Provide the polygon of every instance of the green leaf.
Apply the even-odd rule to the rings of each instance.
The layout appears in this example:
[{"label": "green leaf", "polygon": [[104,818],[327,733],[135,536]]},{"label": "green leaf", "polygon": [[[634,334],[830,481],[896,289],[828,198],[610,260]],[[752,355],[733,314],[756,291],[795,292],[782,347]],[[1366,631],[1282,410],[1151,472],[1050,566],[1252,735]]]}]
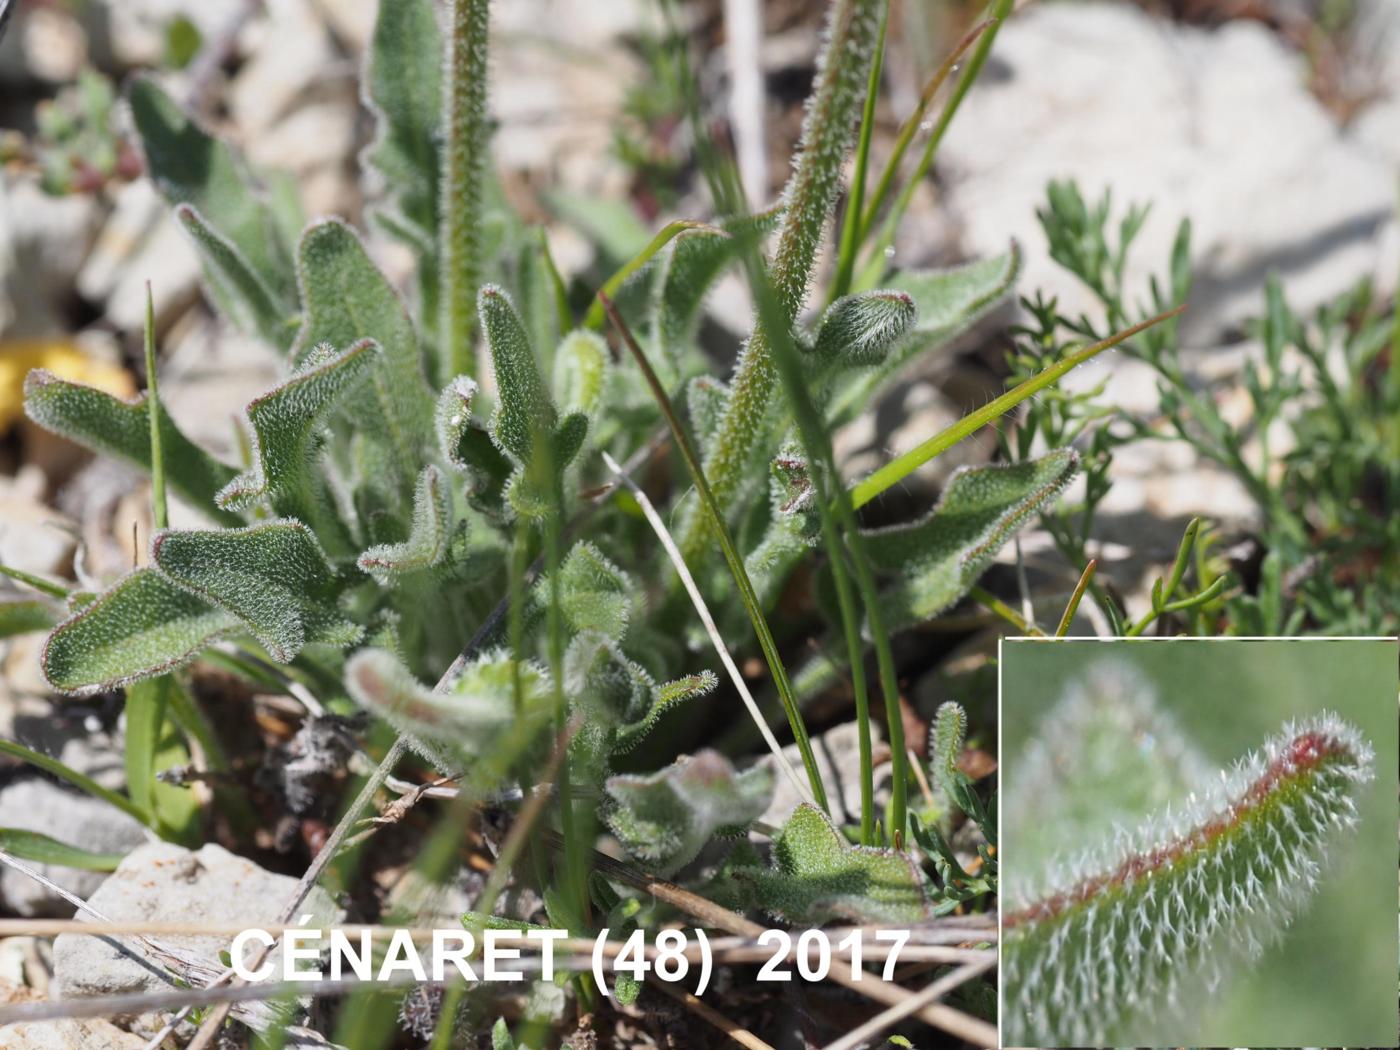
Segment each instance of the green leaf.
[{"label": "green leaf", "polygon": [[375,118],[375,136],[360,160],[382,175],[387,206],[394,220],[387,225],[392,230],[406,223],[430,246],[435,242],[441,164],[438,141],[442,120],[442,65],[436,58],[443,53],[443,41],[433,0],[380,0],[363,79],[366,100]]},{"label": "green leaf", "polygon": [[701,375],[692,379],[686,388],[686,405],[697,446],[703,449],[708,447],[717,431],[728,401],[729,391],[725,385],[709,376]]},{"label": "green leaf", "polygon": [[491,1030],[491,1050],[516,1050],[516,1045],[511,1035],[509,1027],[504,1018],[498,1018]]},{"label": "green leaf", "polygon": [[814,352],[821,357],[853,366],[868,366],[882,363],[894,344],[914,326],[917,312],[913,298],[905,292],[894,290],[880,290],[842,297],[833,302],[824,315],[815,341]]},{"label": "green leaf", "polygon": [[[459,772],[464,760],[489,753],[503,731],[516,720],[515,685],[517,662],[502,653],[487,653],[467,665],[450,689],[436,693],[417,680],[392,654],[380,649],[361,649],[346,664],[345,679],[348,692],[358,703],[384,718],[409,738],[416,750],[444,772]],[[551,705],[552,695],[545,672],[531,661],[518,663],[522,700],[521,709],[528,718]]]},{"label": "green leaf", "polygon": [[617,775],[606,780],[605,790],[615,806],[605,814],[609,826],[627,851],[656,873],[666,877],[694,859],[716,833],[733,832],[747,826],[764,812],[773,797],[773,769],[758,765],[740,774],[722,754],[708,748],[647,776]]},{"label": "green leaf", "polygon": [[409,536],[403,543],[375,545],[360,555],[357,564],[361,570],[386,583],[398,575],[426,570],[442,564],[448,556],[453,530],[451,495],[438,468],[429,464],[420,474],[414,497],[413,519]]},{"label": "green leaf", "polygon": [[561,342],[555,354],[552,384],[556,401],[567,412],[591,413],[598,408],[608,376],[610,360],[606,344],[596,333],[580,329],[570,332]]},{"label": "green leaf", "polygon": [[674,360],[690,345],[705,297],[725,268],[734,264],[748,239],[765,236],[776,228],[782,216],[782,208],[774,208],[758,214],[724,222],[721,228],[702,226],[679,233],[665,256],[660,275],[654,286],[651,308],[653,338],[667,359]]},{"label": "green leaf", "polygon": [[742,869],[737,873],[752,882],[762,907],[782,920],[804,924],[837,920],[906,925],[931,917],[927,883],[922,871],[909,854],[897,851],[849,844],[819,809],[803,802],[773,839],[774,870]]},{"label": "green leaf", "polygon": [[387,465],[395,474],[391,479],[371,479],[393,508],[407,495],[430,440],[432,401],[413,325],[399,296],[369,257],[355,230],[335,218],[312,223],[305,231],[298,246],[298,280],[305,306],[305,317],[292,351],[292,361],[301,366],[317,345],[345,347],[372,339],[381,349],[370,372],[370,385],[350,397],[345,409],[353,417],[357,433],[378,441],[388,450]]},{"label": "green leaf", "polygon": [[156,776],[160,770],[189,764],[190,757],[169,714],[178,698],[175,694],[184,687],[169,674],[135,683],[127,688],[125,708],[126,719],[125,758],[128,791],[133,801],[147,813],[146,823],[170,840],[191,844],[198,829],[200,806],[193,792],[187,788],[160,782]]},{"label": "green leaf", "polygon": [[252,430],[253,467],[231,480],[216,496],[221,506],[238,509],[263,502],[282,515],[316,523],[325,514],[317,512],[322,501],[318,473],[313,466],[316,432],[339,400],[367,376],[380,349],[372,340],[360,341],[336,356],[327,347],[324,358],[314,354],[290,379],[247,405],[246,414]]},{"label": "green leaf", "polygon": [[152,538],[152,561],[171,581],[239,619],[277,662],[290,662],[307,643],[322,643],[344,648],[358,640],[363,630],[340,612],[336,602],[341,586],[315,536],[304,523],[294,520],[276,520],[235,530],[167,530]]},{"label": "green leaf", "polygon": [[541,378],[534,351],[523,326],[507,294],[496,285],[487,285],[480,290],[478,308],[489,347],[496,380],[499,401],[490,428],[497,445],[519,465],[529,464],[533,460],[535,433],[552,433],[558,420],[558,414]]},{"label": "green leaf", "polygon": [[[245,260],[251,272],[266,282],[285,316],[295,313],[291,258],[270,208],[266,204],[242,161],[228,145],[204,132],[153,79],[144,76],[134,79],[127,91],[133,119],[145,154],[147,170],[162,195],[173,206],[188,204]],[[215,279],[224,288],[223,276]],[[203,242],[195,241],[204,253]]]},{"label": "green leaf", "polygon": [[464,375],[453,379],[439,396],[435,414],[435,426],[440,453],[451,468],[469,480],[473,504],[490,508],[499,505],[512,470],[511,464],[492,441],[489,433],[473,420],[472,407],[478,388],[475,381]]},{"label": "green leaf", "polygon": [[937,505],[921,521],[867,532],[872,563],[883,572],[898,576],[898,582],[885,594],[892,628],[911,625],[934,616],[961,598],[987,567],[1003,544],[1066,486],[1078,469],[1079,457],[1073,450],[1057,450],[1031,462],[964,468],[952,475]]},{"label": "green leaf", "polygon": [[46,641],[41,658],[43,673],[50,684],[61,692],[81,695],[99,692],[169,671],[193,658],[215,638],[237,627],[237,619],[174,584],[153,568],[136,569],[56,627]]},{"label": "green leaf", "polygon": [[1009,889],[1003,915],[1002,960],[1005,1042],[1019,1046],[1125,1046],[1144,1030],[1156,1030],[1170,1004],[1194,1003],[1242,970],[1276,940],[1315,895],[1325,863],[1340,863],[1361,844],[1354,841],[1359,799],[1374,776],[1373,749],[1353,727],[1325,713],[1285,727],[1222,776],[1206,778],[1184,808],[1158,814],[1127,831],[1100,828],[1094,840],[1065,843],[1058,876]]},{"label": "green leaf", "polygon": [[56,759],[0,737],[0,755],[5,755],[31,765],[72,785],[82,791],[119,809],[143,824],[148,820],[146,814],[129,799],[100,785],[90,778]]},{"label": "green leaf", "polygon": [[930,761],[934,771],[940,780],[952,775],[957,769],[957,764],[963,748],[966,735],[967,719],[965,710],[956,701],[946,701],[938,707],[930,733],[929,743]]},{"label": "green leaf", "polygon": [[[560,610],[569,629],[574,632],[596,631],[614,640],[620,640],[625,634],[634,606],[634,595],[637,589],[629,576],[607,558],[591,542],[583,541],[574,545],[560,567],[559,592]],[[537,592],[545,601],[550,592],[547,579],[538,585]]]},{"label": "green leaf", "polygon": [[[93,451],[113,456],[150,474],[151,454],[148,401],[145,393],[124,401],[95,388],[62,380],[48,371],[36,369],[28,373],[24,384],[25,412],[34,422]],[[237,473],[212,458],[182,434],[162,406],[159,411],[163,463],[168,484],[190,505],[217,519],[238,522],[238,516],[224,513],[215,506],[215,496]]]},{"label": "green leaf", "polygon": [[626,753],[636,747],[655,727],[662,717],[673,708],[691,700],[710,694],[717,688],[719,680],[715,674],[707,669],[698,673],[657,685],[652,690],[650,707],[642,719],[634,720],[619,728],[610,748],[614,754]]},{"label": "green leaf", "polygon": [[114,872],[125,855],[95,853],[66,844],[41,833],[27,830],[0,827],[0,849],[17,857],[37,863],[53,865],[97,872]]},{"label": "green leaf", "polygon": [[175,217],[191,237],[201,257],[209,287],[222,313],[239,329],[285,352],[291,344],[295,328],[291,321],[292,313],[233,242],[213,228],[192,204],[182,203],[175,208]]},{"label": "green leaf", "polygon": [[0,639],[38,631],[49,630],[58,620],[61,614],[52,602],[37,598],[7,598],[0,601]]}]

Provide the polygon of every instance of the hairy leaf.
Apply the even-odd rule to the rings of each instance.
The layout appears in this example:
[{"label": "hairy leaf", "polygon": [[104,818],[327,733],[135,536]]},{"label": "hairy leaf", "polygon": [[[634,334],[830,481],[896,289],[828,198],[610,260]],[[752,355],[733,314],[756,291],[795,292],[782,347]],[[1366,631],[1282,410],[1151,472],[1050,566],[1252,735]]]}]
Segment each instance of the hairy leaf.
[{"label": "hairy leaf", "polygon": [[898,924],[916,923],[931,916],[927,882],[920,868],[909,855],[898,851],[849,844],[818,808],[802,802],[774,838],[773,846],[774,869],[743,869],[735,873],[751,882],[763,909],[791,923],[819,923],[834,919],[863,923],[872,922]]},{"label": "hairy leaf", "polygon": [[491,423],[491,432],[500,448],[519,465],[529,464],[533,458],[536,433],[552,434],[558,420],[558,414],[541,378],[535,354],[522,323],[507,294],[497,286],[487,285],[481,289],[478,308],[491,355],[497,385],[499,402]]},{"label": "hairy leaf", "polygon": [[292,351],[293,363],[302,365],[316,346],[346,347],[371,339],[382,349],[369,373],[370,384],[350,397],[347,406],[358,433],[382,443],[393,478],[369,480],[392,508],[406,497],[430,439],[432,400],[412,322],[396,292],[371,260],[354,230],[339,220],[327,219],[311,224],[302,236],[298,250],[298,277],[305,306],[305,318]]},{"label": "hairy leaf", "polygon": [[704,750],[693,756],[684,756],[668,767],[647,776],[619,775],[608,778],[605,789],[614,805],[606,814],[607,824],[625,848],[652,871],[665,877],[695,858],[713,836],[744,828],[764,812],[773,795],[773,770],[758,765],[742,773],[736,772],[729,760],[714,750]]},{"label": "hairy leaf", "polygon": [[[631,579],[590,542],[582,541],[573,546],[560,567],[560,610],[569,629],[574,632],[596,631],[614,640],[620,640],[625,634],[634,606],[634,595],[637,589]],[[542,597],[548,597],[548,582],[543,580],[539,589]]]},{"label": "hairy leaf", "polygon": [[294,520],[276,520],[236,530],[170,530],[156,534],[152,542],[152,560],[169,579],[238,618],[278,662],[289,662],[306,644],[318,642],[343,647],[358,641],[362,629],[342,615],[336,601],[341,586],[314,534],[304,523]]},{"label": "hairy leaf", "polygon": [[[367,376],[380,349],[372,340],[363,340],[337,355],[327,353],[323,360],[314,356],[285,383],[249,403],[246,413],[252,430],[253,467],[228,483],[217,495],[221,506],[235,509],[266,502],[277,513],[315,523],[322,518],[319,480],[313,466],[316,432],[337,402]],[[326,534],[318,528],[324,543]]]},{"label": "hairy leaf", "polygon": [[555,398],[565,412],[592,413],[600,404],[607,379],[610,361],[606,345],[596,333],[580,329],[570,332],[561,342],[554,358],[553,387]]},{"label": "hairy leaf", "polygon": [[697,446],[702,449],[707,448],[717,431],[728,401],[729,391],[725,385],[709,376],[701,375],[692,379],[686,389],[686,403]]},{"label": "hairy leaf", "polygon": [[930,730],[929,749],[932,767],[940,779],[950,776],[957,770],[957,764],[965,741],[967,725],[966,711],[956,701],[947,701],[939,706]]},{"label": "hairy leaf", "polygon": [[233,242],[211,226],[194,205],[183,203],[176,207],[175,216],[194,242],[202,260],[209,288],[222,313],[239,329],[283,351],[291,345],[295,329],[293,313]]},{"label": "hairy leaf", "polygon": [[890,610],[888,619],[892,627],[906,626],[934,616],[964,596],[1006,541],[1066,486],[1078,469],[1079,457],[1073,450],[1057,450],[1035,460],[1017,464],[962,468],[951,477],[937,505],[918,522],[868,532],[871,559],[877,568],[900,579],[887,594]]},{"label": "hairy leaf", "polygon": [[45,643],[41,660],[45,677],[58,691],[80,695],[99,692],[171,670],[189,660],[221,634],[236,628],[238,621],[228,613],[209,604],[166,579],[158,570],[137,568],[56,627]]},{"label": "hairy leaf", "polygon": [[844,297],[836,300],[823,315],[813,351],[819,356],[846,364],[858,366],[876,365],[882,362],[893,345],[913,327],[917,312],[913,299],[906,292],[879,290]]},{"label": "hairy leaf", "polygon": [[512,469],[510,463],[492,441],[488,432],[473,420],[472,407],[478,388],[475,381],[464,375],[453,379],[439,396],[435,416],[439,451],[450,467],[469,480],[473,502],[488,507],[498,505]]},{"label": "hairy leaf", "polygon": [[377,545],[362,553],[357,562],[360,569],[386,582],[400,574],[422,571],[440,565],[447,557],[454,527],[451,499],[441,472],[429,464],[420,474],[414,497],[413,519],[409,537],[402,543]]},{"label": "hairy leaf", "polygon": [[[45,370],[35,369],[26,376],[24,388],[26,414],[39,425],[99,453],[111,455],[148,473],[152,470],[148,400],[144,393],[131,400],[119,399],[95,388],[62,380]],[[159,409],[163,467],[168,485],[194,507],[220,520],[239,521],[236,515],[224,513],[214,505],[216,493],[234,477],[236,472],[213,459],[183,435],[163,407]]]},{"label": "hairy leaf", "polygon": [[1007,1010],[1005,1039],[1016,1045],[1113,1045],[1137,1038],[1132,1032],[1177,1003],[1195,1002],[1275,941],[1316,889],[1323,865],[1336,855],[1344,833],[1356,825],[1358,792],[1373,777],[1373,750],[1355,729],[1326,713],[1285,729],[1222,777],[1199,784],[1196,799],[1174,816],[1160,815],[1066,859],[1063,873],[1033,892],[1014,891],[1004,921],[1002,982]]},{"label": "hairy leaf", "polygon": [[653,688],[651,705],[645,716],[620,727],[612,744],[612,753],[617,754],[624,753],[636,747],[656,725],[664,715],[674,707],[689,701],[712,693],[718,685],[718,678],[712,671],[704,670],[699,673],[663,683]]},{"label": "hairy leaf", "polygon": [[417,680],[391,652],[369,648],[357,651],[346,664],[346,687],[354,700],[383,717],[409,738],[418,751],[445,773],[459,772],[464,760],[488,753],[502,732],[513,724],[516,717],[515,682],[518,667],[522,696],[521,710],[530,718],[551,702],[550,687],[545,672],[530,660],[518,663],[502,652],[484,654],[469,664],[448,690],[438,694]]},{"label": "hairy leaf", "polygon": [[[154,80],[145,76],[134,79],[127,91],[132,115],[144,151],[147,170],[163,196],[173,206],[188,204],[247,264],[249,271],[265,283],[285,317],[296,312],[290,251],[279,234],[279,225],[240,159],[229,146],[202,130]],[[236,291],[222,274],[214,279],[218,288]],[[209,264],[205,242],[195,240]]]}]

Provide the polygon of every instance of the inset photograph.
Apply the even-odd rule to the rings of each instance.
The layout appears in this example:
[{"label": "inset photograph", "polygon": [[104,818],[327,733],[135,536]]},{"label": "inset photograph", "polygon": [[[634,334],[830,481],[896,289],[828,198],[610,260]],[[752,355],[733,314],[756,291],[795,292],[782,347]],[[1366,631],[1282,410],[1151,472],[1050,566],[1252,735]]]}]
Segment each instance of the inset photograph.
[{"label": "inset photograph", "polygon": [[1079,642],[1007,639],[1001,649],[1002,798],[1002,1046],[1210,1046],[1387,1045],[1396,1033],[1397,709],[1397,646],[1394,640],[1190,640]]}]

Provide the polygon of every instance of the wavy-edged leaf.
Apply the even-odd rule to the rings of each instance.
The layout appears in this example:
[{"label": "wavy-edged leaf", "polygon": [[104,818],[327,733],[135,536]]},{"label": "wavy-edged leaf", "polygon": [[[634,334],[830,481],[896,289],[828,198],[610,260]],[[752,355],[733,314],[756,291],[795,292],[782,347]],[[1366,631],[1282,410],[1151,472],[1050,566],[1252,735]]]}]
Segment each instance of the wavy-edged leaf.
[{"label": "wavy-edged leaf", "polygon": [[309,642],[343,647],[357,641],[363,631],[341,613],[336,602],[341,586],[312,530],[298,520],[282,519],[233,530],[167,530],[154,535],[151,550],[153,562],[170,580],[238,618],[278,662],[289,662]]},{"label": "wavy-edged leaf", "polygon": [[713,692],[718,686],[718,678],[711,670],[707,670],[663,683],[653,688],[651,705],[645,716],[619,728],[612,744],[613,754],[625,753],[636,747],[671,709],[689,701],[705,696]]},{"label": "wavy-edged leaf", "polygon": [[61,616],[60,610],[52,601],[41,598],[29,598],[15,597],[0,600],[0,640],[22,634],[49,630]]},{"label": "wavy-edged leaf", "polygon": [[773,869],[741,869],[735,873],[750,882],[763,909],[791,923],[819,923],[834,919],[863,923],[909,924],[928,919],[932,915],[926,877],[910,855],[896,850],[853,845],[845,839],[822,812],[808,803],[801,803],[773,839]]},{"label": "wavy-edged leaf", "polygon": [[239,622],[227,612],[213,606],[171,582],[155,569],[135,569],[55,628],[46,641],[40,661],[46,680],[60,692],[82,695],[100,692],[169,671],[188,661],[220,635],[236,628]]},{"label": "wavy-edged leaf", "polygon": [[365,100],[375,119],[375,136],[360,158],[382,176],[389,220],[385,227],[394,232],[407,223],[415,235],[412,245],[416,250],[426,243],[434,253],[441,165],[438,141],[442,120],[442,67],[436,56],[443,54],[442,36],[433,0],[381,0],[369,48],[363,82]]},{"label": "wavy-edged leaf", "polygon": [[[113,456],[150,474],[151,452],[148,400],[145,393],[125,401],[95,388],[61,379],[49,372],[38,368],[28,373],[24,383],[25,412],[35,423],[96,452]],[[190,504],[214,518],[236,523],[238,516],[222,512],[215,504],[216,493],[236,475],[235,469],[222,465],[189,440],[177,427],[164,408],[159,408],[163,467],[168,485]]]},{"label": "wavy-edged leaf", "polygon": [[398,575],[426,570],[441,564],[447,557],[453,533],[453,523],[451,497],[441,472],[437,467],[429,465],[421,471],[415,491],[413,515],[410,533],[405,542],[373,546],[362,554],[357,562],[360,569],[386,582]]},{"label": "wavy-edged leaf", "polygon": [[512,470],[511,464],[493,442],[488,432],[473,419],[472,407],[478,388],[475,381],[464,375],[453,379],[439,396],[435,414],[435,426],[440,453],[449,466],[469,481],[473,502],[479,505],[494,506],[499,504]]},{"label": "wavy-edged leaf", "polygon": [[382,444],[392,478],[369,480],[385,492],[385,501],[397,506],[408,494],[431,438],[432,400],[414,327],[399,296],[368,255],[356,231],[338,219],[325,219],[308,225],[298,245],[297,276],[306,311],[292,351],[293,362],[301,366],[317,346],[347,347],[371,339],[381,347],[366,387],[348,399],[346,410],[353,417],[357,433]]},{"label": "wavy-edged leaf", "polygon": [[895,290],[877,290],[843,297],[832,303],[823,316],[815,341],[814,353],[823,358],[853,366],[867,366],[882,363],[892,347],[915,325],[917,310],[913,298],[906,292]]},{"label": "wavy-edged leaf", "polygon": [[32,862],[96,872],[113,872],[124,858],[125,854],[96,853],[67,844],[39,832],[21,829],[0,827],[0,850]]},{"label": "wavy-edged leaf", "polygon": [[1079,457],[1073,450],[1057,450],[1037,459],[1015,464],[963,468],[953,474],[936,506],[918,522],[869,531],[871,560],[878,569],[899,579],[884,596],[889,606],[888,621],[892,627],[907,626],[933,616],[952,605],[969,590],[1007,540],[1064,489],[1078,469]]},{"label": "wavy-edged leaf", "polygon": [[647,776],[623,775],[609,777],[604,787],[614,805],[606,814],[607,823],[627,851],[658,875],[668,876],[692,860],[716,834],[736,833],[763,814],[772,799],[775,775],[768,766],[755,766],[740,774],[721,753],[708,749],[691,756],[685,756],[661,770]]},{"label": "wavy-edged leaf", "polygon": [[1106,1046],[1131,1042],[1174,1004],[1193,1003],[1275,943],[1316,890],[1322,871],[1357,822],[1357,802],[1363,786],[1374,777],[1372,748],[1353,727],[1327,713],[1288,726],[1220,778],[1207,778],[1187,806],[1171,815],[1160,814],[1131,831],[1108,830],[1100,842],[1067,844],[1061,875],[1037,888],[1011,888],[1003,921],[1002,966],[1006,1042],[1018,1045]]},{"label": "wavy-edged leaf", "polygon": [[207,133],[151,78],[143,75],[132,80],[127,94],[149,174],[170,205],[191,204],[211,228],[234,246],[251,268],[270,288],[287,317],[296,311],[290,248],[281,238],[275,216],[261,195],[241,158],[225,143]]},{"label": "wavy-edged leaf", "polygon": [[[486,653],[469,663],[449,689],[438,694],[417,680],[392,653],[379,649],[361,649],[347,661],[345,673],[347,691],[358,703],[382,717],[410,738],[416,750],[444,772],[459,772],[464,759],[489,753],[502,732],[513,724],[517,716],[515,697],[516,662],[503,652]],[[546,711],[553,699],[545,670],[529,660],[518,663],[522,702],[520,708],[528,719]]]},{"label": "wavy-edged leaf", "polygon": [[225,508],[241,508],[263,502],[284,516],[316,521],[319,488],[313,466],[314,436],[335,404],[369,374],[380,348],[373,340],[362,340],[339,354],[329,354],[323,359],[313,358],[287,381],[251,402],[245,411],[251,427],[253,466],[221,488],[216,499]]},{"label": "wavy-edged leaf", "polygon": [[202,260],[208,285],[222,313],[239,329],[285,352],[291,344],[295,329],[294,314],[278,297],[235,244],[211,226],[193,204],[181,203],[175,209],[175,217],[192,239]]}]

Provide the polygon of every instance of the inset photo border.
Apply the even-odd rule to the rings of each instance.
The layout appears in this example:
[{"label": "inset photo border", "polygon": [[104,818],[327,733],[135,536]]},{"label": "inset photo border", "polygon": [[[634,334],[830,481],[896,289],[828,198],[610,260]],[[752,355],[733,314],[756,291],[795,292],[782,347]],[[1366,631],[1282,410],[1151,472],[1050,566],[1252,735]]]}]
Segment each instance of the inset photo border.
[{"label": "inset photo border", "polygon": [[1392,1046],[1397,1032],[1397,871],[1400,865],[1400,719],[1396,718],[1400,642],[1392,638],[1306,639],[1006,639],[999,650],[1001,944],[1000,1015],[1002,1046]]}]

